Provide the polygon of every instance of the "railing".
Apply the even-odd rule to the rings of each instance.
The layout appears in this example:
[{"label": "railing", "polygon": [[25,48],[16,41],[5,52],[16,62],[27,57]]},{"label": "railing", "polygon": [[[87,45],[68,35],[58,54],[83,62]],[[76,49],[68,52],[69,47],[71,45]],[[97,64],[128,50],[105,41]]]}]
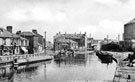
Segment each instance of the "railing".
[{"label": "railing", "polygon": [[14,58],[21,59],[31,58],[35,57],[44,56],[44,54],[42,53],[37,53],[33,54],[29,54],[17,55],[10,55],[4,56],[0,56],[0,63],[9,62],[13,61]]}]

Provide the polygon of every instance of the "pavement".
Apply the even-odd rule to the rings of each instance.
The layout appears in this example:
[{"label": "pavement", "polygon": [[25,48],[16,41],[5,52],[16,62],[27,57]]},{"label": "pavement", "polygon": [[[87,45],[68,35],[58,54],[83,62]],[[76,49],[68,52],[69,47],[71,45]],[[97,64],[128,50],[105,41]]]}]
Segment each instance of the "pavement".
[{"label": "pavement", "polygon": [[113,58],[114,56],[118,61],[115,73],[114,77],[113,82],[135,82],[135,67],[130,67],[128,66],[129,62],[127,61],[121,61],[124,60],[128,55],[129,54],[133,53],[131,52],[107,52],[113,54]]}]

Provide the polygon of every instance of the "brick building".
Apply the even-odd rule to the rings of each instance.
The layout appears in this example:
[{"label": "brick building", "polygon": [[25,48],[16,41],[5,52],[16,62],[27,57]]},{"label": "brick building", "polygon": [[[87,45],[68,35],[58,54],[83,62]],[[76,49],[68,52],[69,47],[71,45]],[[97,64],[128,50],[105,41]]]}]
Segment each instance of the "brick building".
[{"label": "brick building", "polygon": [[36,33],[36,35],[38,38],[38,52],[39,52],[43,51],[45,43],[44,45],[43,35],[42,37],[42,35],[38,33],[36,29],[33,29],[32,31],[35,35]]},{"label": "brick building", "polygon": [[[61,34],[60,32],[58,33],[54,36],[54,49],[56,50],[60,49],[58,47],[60,44],[60,40],[64,40],[62,41],[63,45],[65,40],[66,43],[68,41],[74,43],[72,44],[77,45],[78,48],[87,48],[87,38],[86,33],[82,34],[81,33],[79,34],[74,33],[76,34],[65,34],[67,33],[63,34]],[[67,40],[67,41],[66,41],[66,40]]]},{"label": "brick building", "polygon": [[134,19],[125,24],[124,25],[124,30],[123,37],[124,41],[120,41],[120,46],[125,50],[129,49],[127,50],[135,48],[135,17]]},{"label": "brick building", "polygon": [[134,19],[130,21],[124,25],[124,32],[123,36],[124,40],[128,40],[135,39],[135,19]]},{"label": "brick building", "polygon": [[[13,33],[12,32],[12,26],[7,26],[7,29],[1,28],[0,29],[0,55],[7,55],[16,54],[20,54],[21,51],[20,50],[22,46],[21,43],[22,45],[22,38],[20,36]],[[26,41],[24,42],[28,43],[28,39],[27,41],[25,38]],[[29,46],[28,44],[26,45]]]},{"label": "brick building", "polygon": [[31,32],[21,32],[21,34],[20,35],[25,38],[29,40],[29,42],[28,53],[32,53],[30,54],[37,52],[38,50],[38,37],[35,33]]}]

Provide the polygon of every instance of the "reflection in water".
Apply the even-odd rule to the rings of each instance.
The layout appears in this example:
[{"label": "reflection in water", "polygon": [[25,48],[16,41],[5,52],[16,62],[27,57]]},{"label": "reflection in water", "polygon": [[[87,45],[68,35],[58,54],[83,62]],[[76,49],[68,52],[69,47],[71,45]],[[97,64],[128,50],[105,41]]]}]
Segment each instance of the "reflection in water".
[{"label": "reflection in water", "polygon": [[76,65],[81,65],[79,66],[84,65],[85,67],[87,59],[86,56],[88,55],[84,54],[78,54],[74,56],[67,57],[63,60],[59,60],[55,61],[56,65],[58,65],[60,68],[61,64],[68,65],[73,65],[71,64]]},{"label": "reflection in water", "polygon": [[101,61],[99,61],[98,57],[94,54],[87,55],[87,53],[84,58],[78,58],[77,56],[75,57],[67,58],[66,60],[62,61],[56,61],[42,62],[19,67],[15,70],[13,71],[16,71],[8,74],[10,75],[6,74],[8,78],[5,79],[7,80],[3,82],[71,82],[75,81],[74,82],[78,80],[83,81],[88,81],[86,80],[93,81],[97,81],[112,80],[115,72],[116,63],[114,63],[112,62],[107,68],[107,65],[106,64],[102,64]]},{"label": "reflection in water", "polygon": [[0,71],[0,82],[8,82],[6,81],[10,82],[13,82],[14,72],[14,70],[9,67],[5,68],[1,68]]}]

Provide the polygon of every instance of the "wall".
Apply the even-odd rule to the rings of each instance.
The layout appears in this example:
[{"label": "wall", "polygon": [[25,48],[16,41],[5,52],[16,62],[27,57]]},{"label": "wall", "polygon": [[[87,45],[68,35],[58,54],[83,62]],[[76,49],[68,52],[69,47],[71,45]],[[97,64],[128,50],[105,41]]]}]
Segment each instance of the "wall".
[{"label": "wall", "polygon": [[1,37],[0,39],[0,45],[4,44],[3,43],[3,39]]},{"label": "wall", "polygon": [[124,40],[135,39],[135,23],[130,23],[132,24],[128,24],[124,25]]},{"label": "wall", "polygon": [[87,48],[87,42],[88,44],[87,39],[86,33],[84,34],[63,34],[57,33],[54,37],[54,49],[55,49],[59,47],[57,42],[58,42],[59,39],[69,39],[74,41],[78,43],[78,45],[77,43],[78,47],[85,48]]}]

